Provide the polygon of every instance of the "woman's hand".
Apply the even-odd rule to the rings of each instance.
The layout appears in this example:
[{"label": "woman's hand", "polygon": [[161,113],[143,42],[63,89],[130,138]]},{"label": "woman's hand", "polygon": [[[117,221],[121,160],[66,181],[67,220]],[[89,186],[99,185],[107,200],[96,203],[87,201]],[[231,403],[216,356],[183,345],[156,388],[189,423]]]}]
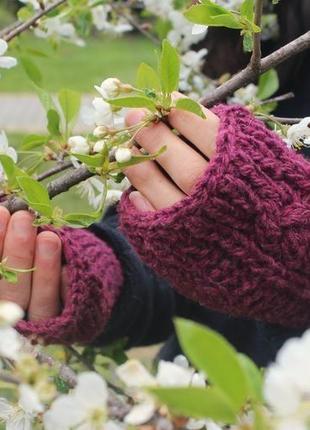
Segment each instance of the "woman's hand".
[{"label": "woman's hand", "polygon": [[11,284],[2,279],[0,282],[0,300],[7,300],[15,302],[23,308],[27,313],[27,319],[35,321],[50,318],[58,315],[60,310],[61,296],[61,256],[62,248],[60,239],[55,233],[47,231],[37,234],[37,230],[32,225],[33,221],[33,217],[28,211],[20,211],[10,216],[9,212],[4,208],[0,206],[0,255],[1,259],[7,258],[7,266],[19,269],[30,269],[35,267],[35,271],[24,273],[18,273],[18,280],[17,284]]},{"label": "woman's hand", "polygon": [[[151,161],[127,168],[125,173],[137,191],[132,192],[129,198],[136,208],[142,211],[152,211],[171,206],[189,194],[197,181],[207,168],[208,162],[213,156],[215,152],[215,145],[219,122],[218,117],[210,111],[203,107],[207,119],[201,118],[194,114],[181,110],[173,109],[169,115],[168,120],[171,127],[179,132],[179,137],[168,126],[161,122],[145,128],[138,133],[135,138],[136,142],[149,153],[157,152],[163,145],[167,146],[167,150],[155,161]],[[141,121],[145,114],[144,109],[137,109],[129,112],[126,119],[127,125],[132,125]],[[180,136],[184,137],[190,144],[186,143]],[[181,97],[178,93],[175,97]]]}]

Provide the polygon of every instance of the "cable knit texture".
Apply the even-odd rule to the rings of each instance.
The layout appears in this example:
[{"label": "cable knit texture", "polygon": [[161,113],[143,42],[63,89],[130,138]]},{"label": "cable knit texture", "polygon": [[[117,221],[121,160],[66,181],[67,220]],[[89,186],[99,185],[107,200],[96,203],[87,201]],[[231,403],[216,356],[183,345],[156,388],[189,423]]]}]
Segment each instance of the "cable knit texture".
[{"label": "cable knit texture", "polygon": [[131,243],[144,261],[165,278],[183,295],[210,308],[230,315],[254,318],[267,322],[293,327],[309,327],[310,320],[310,164],[285,146],[282,140],[251,115],[248,111],[241,107],[220,105],[213,110],[220,118],[220,127],[217,142],[217,152],[191,194],[173,206],[156,212],[140,212],[135,209],[128,198],[128,193],[124,195],[120,206],[121,226]]},{"label": "cable knit texture", "polygon": [[71,344],[76,342],[83,343],[89,343],[102,333],[110,317],[113,307],[119,296],[123,279],[120,263],[109,246],[104,242],[88,231],[65,228],[56,231],[62,240],[65,260],[67,264],[68,289],[66,303],[60,316],[37,322],[21,321],[17,327],[24,335],[43,338],[46,343],[56,343]]}]

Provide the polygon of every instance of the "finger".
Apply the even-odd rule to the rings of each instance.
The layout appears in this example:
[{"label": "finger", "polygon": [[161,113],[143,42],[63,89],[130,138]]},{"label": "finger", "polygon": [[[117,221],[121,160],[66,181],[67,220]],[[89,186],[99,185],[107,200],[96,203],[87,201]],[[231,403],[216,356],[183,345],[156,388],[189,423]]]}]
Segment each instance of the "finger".
[{"label": "finger", "polygon": [[8,210],[5,207],[1,206],[0,207],[0,258],[2,257],[4,242],[8,225],[10,218],[10,214]]},{"label": "finger", "polygon": [[[8,225],[6,237],[4,243],[3,254],[3,258],[7,258],[7,266],[18,269],[31,269],[33,265],[36,235],[36,230],[33,226],[33,217],[28,211],[20,211],[12,215]],[[25,311],[29,305],[31,286],[31,272],[26,273],[18,273],[18,279],[17,284],[11,284],[4,280],[0,281],[0,299],[12,301],[20,305]]]},{"label": "finger", "polygon": [[143,212],[146,211],[155,211],[155,209],[151,204],[141,193],[137,191],[134,191],[129,194],[129,199],[136,209]]},{"label": "finger", "polygon": [[31,296],[28,314],[28,318],[35,321],[50,318],[58,315],[60,307],[61,252],[61,240],[55,233],[46,231],[41,233],[37,236],[35,252],[35,258],[34,262],[35,270],[33,274],[33,278]]},{"label": "finger", "polygon": [[[135,140],[145,149],[150,153],[156,152],[165,145],[168,149],[155,160],[161,165],[171,178],[174,183],[186,194],[189,194],[199,178],[205,170],[208,164],[206,160],[197,152],[184,142],[169,129],[170,128],[161,122],[144,128],[135,136]],[[131,125],[140,121],[144,114],[144,110],[135,110],[127,115],[127,122]]]},{"label": "finger", "polygon": [[132,185],[149,201],[153,208],[157,210],[171,206],[185,197],[185,194],[172,183],[160,170],[154,161],[148,161],[126,169],[125,173]]},{"label": "finger", "polygon": [[[204,119],[195,114],[179,109],[172,109],[168,117],[169,122],[173,128],[174,128],[182,135],[193,144],[206,156],[210,159],[214,156],[216,149],[216,141],[219,125],[219,118],[209,110],[202,106],[201,107],[207,118]],[[185,97],[179,93],[174,93],[174,99]]]}]

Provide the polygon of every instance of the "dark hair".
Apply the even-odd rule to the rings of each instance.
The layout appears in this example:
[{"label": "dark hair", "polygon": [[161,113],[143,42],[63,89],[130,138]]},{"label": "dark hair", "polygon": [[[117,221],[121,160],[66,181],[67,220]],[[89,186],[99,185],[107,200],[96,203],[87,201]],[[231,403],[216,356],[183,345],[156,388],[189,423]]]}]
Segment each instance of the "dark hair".
[{"label": "dark hair", "polygon": [[[234,74],[244,67],[249,61],[249,56],[243,52],[241,36],[238,31],[220,28],[210,28],[206,38],[199,46],[205,46],[208,50],[208,55],[204,67],[204,73],[214,79],[218,78],[225,73],[229,73]],[[280,93],[291,91],[295,92],[295,99],[279,104],[279,112],[284,115],[295,116],[301,116],[310,115],[310,81],[309,77],[310,65],[310,49],[281,65],[277,68],[280,80]],[[298,37],[310,29],[310,0],[282,0],[275,7],[275,13],[277,14],[280,30],[278,40],[267,41],[262,44],[263,55],[266,55]]]}]

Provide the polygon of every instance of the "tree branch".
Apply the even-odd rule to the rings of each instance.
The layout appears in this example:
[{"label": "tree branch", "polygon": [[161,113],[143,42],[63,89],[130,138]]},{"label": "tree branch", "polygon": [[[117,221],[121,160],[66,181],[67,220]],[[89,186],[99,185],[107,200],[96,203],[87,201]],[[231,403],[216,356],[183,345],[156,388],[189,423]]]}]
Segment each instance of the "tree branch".
[{"label": "tree branch", "polygon": [[[252,68],[253,72],[259,75],[260,71],[261,63],[261,31],[259,32],[254,34],[254,38],[253,51],[252,56],[250,62],[250,67]],[[255,6],[254,19],[254,23],[259,27],[261,27],[261,23],[262,19],[263,11],[264,0],[256,0]]]},{"label": "tree branch", "polygon": [[69,162],[62,163],[46,171],[39,175],[38,175],[36,179],[39,181],[42,181],[46,179],[70,168],[74,166],[73,165],[71,161],[67,161]]},{"label": "tree branch", "polygon": [[[249,64],[245,69],[235,75],[228,81],[204,97],[201,102],[205,107],[210,107],[219,102],[223,101],[235,91],[240,88],[256,80],[257,76]],[[304,34],[261,60],[261,72],[263,73],[277,66],[288,59],[310,48],[310,30]]]},{"label": "tree branch", "polygon": [[21,24],[15,28],[12,29],[10,25],[7,29],[3,30],[2,34],[3,34],[2,38],[6,41],[8,42],[20,34],[28,29],[36,23],[39,19],[66,2],[68,0],[57,0],[55,2],[43,9],[38,12],[32,17],[28,20]]}]

